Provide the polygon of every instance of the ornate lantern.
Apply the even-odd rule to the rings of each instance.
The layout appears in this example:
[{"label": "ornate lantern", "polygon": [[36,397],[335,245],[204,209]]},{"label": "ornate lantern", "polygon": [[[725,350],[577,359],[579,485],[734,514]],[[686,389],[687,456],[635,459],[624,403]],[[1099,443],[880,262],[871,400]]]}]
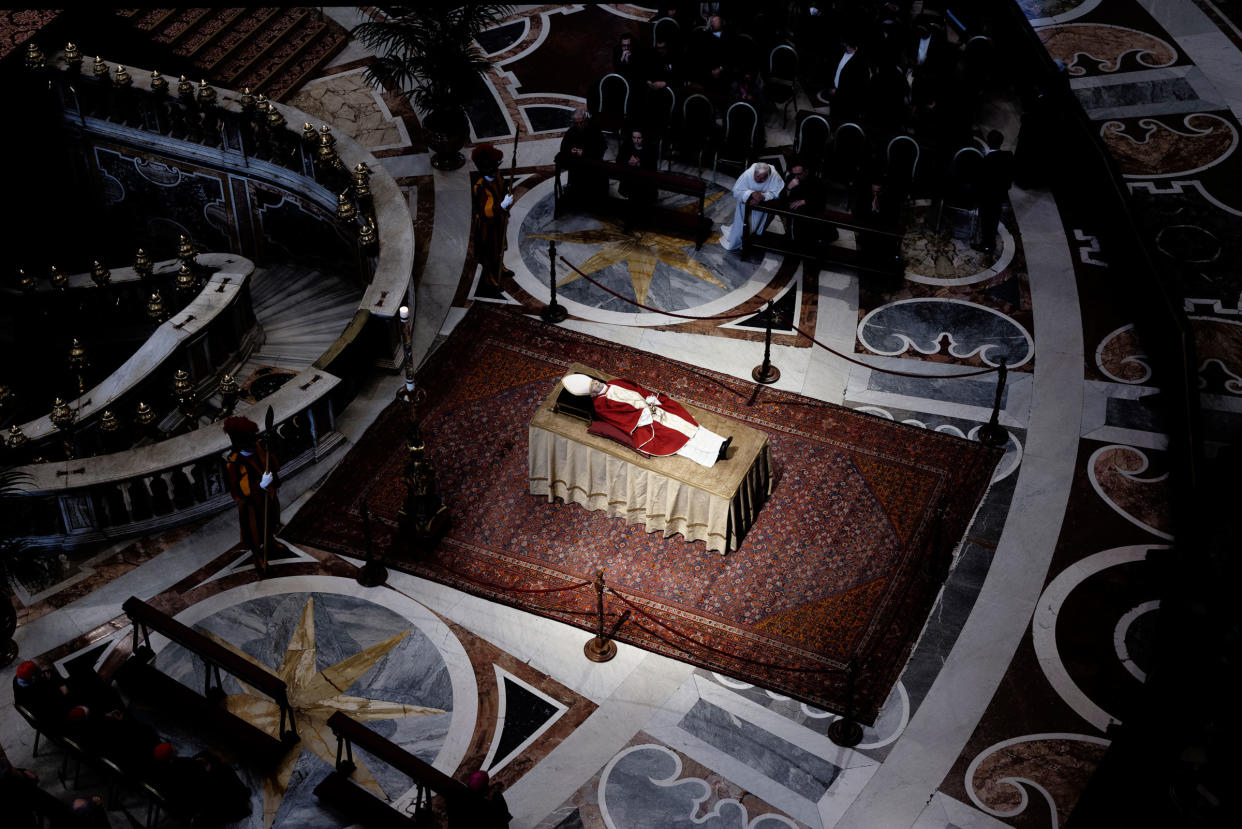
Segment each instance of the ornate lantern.
[{"label": "ornate lantern", "polygon": [[377,233],[374,225],[368,220],[362,223],[359,229],[358,238],[359,243],[365,251],[370,251],[377,243]]},{"label": "ornate lantern", "polygon": [[147,304],[146,309],[147,316],[151,319],[157,322],[162,323],[169,317],[160,292],[156,289],[152,294]]},{"label": "ornate lantern", "polygon": [[336,211],[337,217],[343,222],[348,223],[353,221],[357,217],[357,212],[348,192],[348,191],[338,194],[338,203]]},{"label": "ornate lantern", "polygon": [[213,104],[216,100],[217,94],[215,89],[209,85],[206,80],[202,80],[199,87],[197,97],[199,103],[204,105]]},{"label": "ornate lantern", "polygon": [[150,87],[152,91],[161,94],[167,92],[168,86],[168,81],[160,74],[158,70],[153,70],[151,74]]},{"label": "ornate lantern", "polygon": [[109,70],[109,66],[103,61],[102,57],[98,56],[94,59],[93,72],[93,76],[98,80],[106,80]]},{"label": "ornate lantern", "polygon": [[36,280],[25,272],[23,268],[18,268],[17,275],[17,283],[20,290],[24,293],[28,294],[34,292],[36,288]]},{"label": "ornate lantern", "polygon": [[64,52],[64,59],[72,70],[79,71],[84,58],[74,42],[67,42]]},{"label": "ornate lantern", "polygon": [[16,450],[21,448],[28,443],[29,437],[25,436],[18,424],[13,424],[10,428],[4,445],[10,450]]},{"label": "ornate lantern", "polygon": [[153,422],[155,417],[154,412],[146,402],[140,401],[136,409],[135,421],[140,425],[144,427],[149,427]]},{"label": "ornate lantern", "polygon": [[132,85],[132,78],[124,66],[118,65],[115,71],[115,75],[113,81],[117,87],[127,87]]},{"label": "ornate lantern", "polygon": [[133,265],[136,275],[143,279],[150,277],[153,269],[153,262],[143,248],[139,248],[136,253],[135,261]]},{"label": "ornate lantern", "polygon": [[176,291],[184,296],[197,292],[199,285],[198,277],[190,266],[190,262],[183,262],[179,270],[175,280]]},{"label": "ornate lantern", "polygon": [[178,94],[184,96],[188,96],[193,94],[194,90],[193,84],[189,81],[185,75],[180,75],[178,82]]},{"label": "ornate lantern", "polygon": [[66,274],[59,268],[53,265],[50,270],[49,279],[52,285],[57,289],[62,291],[67,287],[68,278]]},{"label": "ornate lantern", "polygon": [[25,65],[28,70],[36,70],[43,69],[46,63],[46,59],[44,54],[38,45],[34,41],[30,41],[27,46],[25,60]]},{"label": "ornate lantern", "polygon": [[91,279],[97,286],[102,288],[110,283],[111,279],[110,270],[103,265],[99,260],[94,260],[91,272]]}]

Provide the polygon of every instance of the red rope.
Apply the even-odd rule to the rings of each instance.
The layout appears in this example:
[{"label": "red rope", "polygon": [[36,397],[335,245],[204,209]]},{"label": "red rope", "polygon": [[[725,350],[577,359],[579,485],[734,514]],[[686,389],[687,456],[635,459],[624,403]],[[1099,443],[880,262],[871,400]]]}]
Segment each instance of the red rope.
[{"label": "red rope", "polygon": [[436,566],[464,580],[483,586],[498,590],[532,594],[560,592],[572,590],[591,585],[592,581],[586,581],[571,585],[551,588],[531,588],[527,589],[514,587],[476,578],[454,569],[440,562]]},{"label": "red rope", "polygon": [[[948,375],[935,375],[907,372],[876,366],[854,358],[822,343],[796,326],[790,325],[793,330],[813,343],[840,358],[852,363],[872,370],[894,375],[922,379],[949,379],[976,376],[997,371],[1000,367],[994,367]],[[700,321],[730,320],[761,313],[759,309],[737,313],[700,317],[653,308],[614,291],[588,276],[561,255],[560,260],[583,278],[602,290],[635,306],[651,312],[687,320]]]},{"label": "red rope", "polygon": [[[826,668],[814,668],[794,667],[754,660],[713,647],[675,629],[645,612],[639,607],[628,600],[614,589],[610,587],[609,591],[635,612],[674,634],[691,642],[700,647],[731,659],[757,666],[792,672],[807,673],[831,673],[834,669]],[[666,644],[687,653],[693,653],[687,648],[674,644],[658,634],[635,623],[639,627]]]},{"label": "red rope", "polygon": [[560,260],[583,278],[608,293],[638,307],[651,312],[683,319],[698,321],[727,320],[736,319],[757,313],[757,310],[732,314],[703,317],[692,316],[654,308],[638,302],[614,291],[600,283],[581,271],[561,254]]}]

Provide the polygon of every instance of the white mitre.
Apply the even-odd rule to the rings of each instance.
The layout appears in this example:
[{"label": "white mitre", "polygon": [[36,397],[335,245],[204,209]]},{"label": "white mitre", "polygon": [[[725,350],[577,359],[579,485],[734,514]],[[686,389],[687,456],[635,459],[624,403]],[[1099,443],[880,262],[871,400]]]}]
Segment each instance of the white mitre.
[{"label": "white mitre", "polygon": [[576,373],[567,375],[562,378],[562,383],[566,390],[575,395],[589,395],[591,390],[592,377],[584,374]]}]

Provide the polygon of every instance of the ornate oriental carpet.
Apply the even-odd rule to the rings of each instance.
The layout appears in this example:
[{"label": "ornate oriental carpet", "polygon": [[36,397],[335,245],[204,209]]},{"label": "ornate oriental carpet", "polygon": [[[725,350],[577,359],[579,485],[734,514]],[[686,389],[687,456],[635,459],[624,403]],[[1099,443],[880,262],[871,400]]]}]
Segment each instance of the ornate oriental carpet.
[{"label": "ornate oriental carpet", "polygon": [[[421,428],[453,521],[449,534],[432,550],[417,551],[398,534],[397,515],[404,498],[405,412],[395,404],[386,409],[284,532],[289,540],[358,557],[364,550],[363,502],[369,509],[373,549],[389,566],[592,631],[596,620],[595,589],[579,585],[603,567],[610,590],[604,599],[608,626],[631,609],[617,639],[790,695],[804,702],[872,724],[904,664],[1002,452],[971,442],[764,387],[749,406],[755,384],[641,352],[477,303],[418,373],[418,385],[428,393]],[[574,505],[527,494],[527,424],[540,403],[571,362],[582,362],[748,424],[769,434],[775,470],[773,492],[739,549],[724,557],[676,535],[669,538]]]}]

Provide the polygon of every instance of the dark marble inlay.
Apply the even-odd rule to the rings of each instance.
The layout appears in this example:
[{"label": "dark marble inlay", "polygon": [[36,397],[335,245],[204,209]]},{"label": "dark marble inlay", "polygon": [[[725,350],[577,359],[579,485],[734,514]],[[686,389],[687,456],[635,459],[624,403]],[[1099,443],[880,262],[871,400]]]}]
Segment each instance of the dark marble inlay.
[{"label": "dark marble inlay", "polygon": [[492,89],[482,77],[474,77],[465,93],[467,115],[479,140],[507,137],[512,134],[512,130],[506,118],[501,105]]},{"label": "dark marble inlay", "polygon": [[573,813],[556,825],[555,829],[584,829],[584,825],[582,819],[580,811],[576,810]]},{"label": "dark marble inlay", "polygon": [[[912,398],[938,400],[980,407],[991,408],[995,398],[996,377],[992,374],[971,378],[951,378],[947,377],[923,379],[890,374],[879,371],[872,371],[868,379],[868,390],[901,394]],[[1006,407],[1009,388],[1007,383],[1002,395],[1002,409]]]},{"label": "dark marble inlay", "polygon": [[1112,397],[1108,399],[1106,406],[1106,423],[1110,426],[1159,433],[1166,433],[1167,429],[1163,398],[1159,392],[1134,399]]},{"label": "dark marble inlay", "polygon": [[[643,745],[627,752],[617,760],[601,782],[600,805],[611,819],[609,825],[631,829],[654,827],[669,829],[789,829],[788,819],[768,813],[750,820],[747,808],[735,799],[712,801],[712,789],[703,778],[684,776],[678,757],[667,748],[657,745]],[[807,755],[819,764],[824,762]]]},{"label": "dark marble inlay", "polygon": [[1088,111],[1138,105],[1158,105],[1166,109],[1170,101],[1196,101],[1200,99],[1192,85],[1183,77],[1144,81],[1139,83],[1127,83],[1074,89],[1074,93],[1084,109]]},{"label": "dark marble inlay", "polygon": [[494,55],[517,43],[525,31],[526,25],[525,20],[518,20],[478,33],[475,38],[485,54]]},{"label": "dark marble inlay", "polygon": [[765,305],[763,310],[756,314],[739,320],[735,324],[736,326],[764,330],[768,325],[773,310],[777,314],[771,321],[773,331],[792,332],[792,326],[797,320],[797,289],[792,287],[775,302],[770,305]]},{"label": "dark marble inlay", "polygon": [[842,769],[707,701],[700,699],[681,719],[679,727],[809,800],[816,802],[824,795]]},{"label": "dark marble inlay", "polygon": [[506,676],[503,680],[503,692],[505,701],[503,729],[492,762],[492,768],[499,761],[504,759],[557,713],[558,708]]},{"label": "dark marble inlay", "polygon": [[530,105],[523,108],[533,131],[538,132],[566,129],[569,125],[572,110],[563,107]]},{"label": "dark marble inlay", "polygon": [[1024,364],[1031,357],[1032,341],[1026,331],[1012,318],[983,306],[966,302],[916,299],[891,303],[869,314],[860,325],[858,337],[864,347],[877,353],[893,356],[905,354],[913,350],[923,354],[947,353],[958,358],[977,356],[989,365],[997,365],[1002,360],[1012,367]]}]

